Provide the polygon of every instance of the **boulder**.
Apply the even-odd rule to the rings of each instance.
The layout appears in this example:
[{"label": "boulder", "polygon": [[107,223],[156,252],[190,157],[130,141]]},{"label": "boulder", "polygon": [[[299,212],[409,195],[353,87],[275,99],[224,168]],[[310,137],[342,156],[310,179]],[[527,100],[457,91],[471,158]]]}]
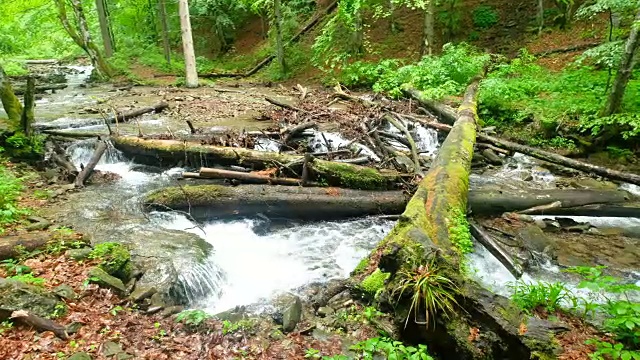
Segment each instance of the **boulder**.
[{"label": "boulder", "polygon": [[89,281],[97,284],[101,287],[110,289],[119,295],[123,295],[126,293],[126,289],[124,283],[119,279],[109,274],[102,269],[98,267],[93,267],[89,272]]},{"label": "boulder", "polygon": [[154,286],[143,286],[137,285],[139,286],[136,286],[134,291],[130,294],[129,299],[133,302],[137,303],[150,297],[156,293],[157,292]]},{"label": "boulder", "polygon": [[66,254],[67,257],[72,259],[78,261],[84,260],[88,258],[92,251],[92,249],[88,247],[83,248],[67,250],[65,254]]},{"label": "boulder", "polygon": [[544,253],[549,254],[554,251],[555,243],[546,235],[542,229],[535,225],[530,225],[518,231],[518,237],[522,240],[525,247],[539,253]]},{"label": "boulder", "polygon": [[62,298],[70,300],[76,299],[79,297],[78,296],[70,285],[62,284],[53,289],[53,293]]},{"label": "boulder", "polygon": [[282,322],[283,332],[287,333],[292,332],[300,321],[302,317],[302,302],[300,297],[292,294],[288,294],[281,296],[278,302],[278,312],[282,314]]},{"label": "boulder", "polygon": [[8,318],[13,311],[21,310],[25,310],[35,315],[42,317],[49,317],[56,313],[59,308],[66,305],[59,300],[57,296],[46,292],[43,288],[36,286],[26,284],[15,280],[0,278],[0,321]]}]

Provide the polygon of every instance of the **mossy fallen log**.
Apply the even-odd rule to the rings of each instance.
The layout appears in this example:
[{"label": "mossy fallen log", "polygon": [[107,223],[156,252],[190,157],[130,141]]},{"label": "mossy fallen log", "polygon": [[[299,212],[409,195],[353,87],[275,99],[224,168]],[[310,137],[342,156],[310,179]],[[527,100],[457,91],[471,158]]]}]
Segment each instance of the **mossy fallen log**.
[{"label": "mossy fallen log", "polygon": [[310,220],[329,220],[401,212],[407,200],[405,195],[399,191],[369,191],[333,188],[314,188],[268,185],[251,185],[229,186],[210,184],[208,185],[191,185],[171,187],[153,191],[145,196],[144,205],[147,210],[167,211],[176,210],[188,212],[198,220],[247,216],[262,214],[272,218],[280,218]]},{"label": "mossy fallen log", "polygon": [[[554,358],[553,334],[548,323],[526,316],[509,299],[490,293],[465,275],[464,254],[471,247],[469,228],[466,218],[469,175],[475,140],[477,112],[476,95],[479,81],[475,81],[468,88],[453,127],[443,144],[436,158],[392,231],[356,269],[351,280],[361,288],[376,299],[380,307],[395,314],[405,336],[411,340],[428,345],[430,349],[445,358],[466,359],[509,359]],[[374,277],[383,281],[370,281]],[[377,285],[371,290],[372,282]]]},{"label": "mossy fallen log", "polygon": [[[287,164],[298,163],[301,171],[304,156],[269,152],[263,152],[241,148],[219,147],[173,140],[147,140],[134,137],[112,137],[113,145],[128,157],[142,164],[165,167],[178,165],[192,167],[205,167],[238,165],[256,170],[260,170],[277,167],[287,171]],[[402,181],[402,175],[394,171],[376,169],[357,165],[314,159],[309,166],[314,178],[310,180],[332,186],[364,190],[381,190],[393,188]],[[292,173],[286,176],[293,176],[297,175]]]},{"label": "mossy fallen log", "polygon": [[[53,238],[49,232],[31,232],[20,235],[13,235],[0,237],[0,260],[16,257],[16,256],[20,255],[21,251],[33,251],[39,249],[43,249],[50,245],[53,246],[62,241],[54,237]],[[80,241],[87,242],[84,239]]]},{"label": "mossy fallen log", "polygon": [[[215,217],[252,216],[259,213],[292,218],[305,218],[319,220],[328,215],[315,214],[316,209],[322,209],[335,219],[371,215],[393,215],[403,213],[409,197],[402,191],[362,191],[334,188],[305,188],[285,186],[253,185],[243,185],[235,187],[219,185],[188,185],[181,187],[171,187],[154,191],[146,197],[145,202],[149,209],[164,211],[170,209],[188,212],[200,219]],[[495,190],[478,188],[470,190],[468,201],[474,215],[485,217],[498,216],[506,212],[514,212],[549,203],[553,199],[559,199],[568,208],[558,208],[545,212],[544,215],[571,215],[573,211],[577,215],[588,214],[592,216],[617,216],[626,217],[630,214],[640,214],[640,207],[632,207],[627,201],[629,194],[623,191],[559,190],[532,190],[509,193]]]},{"label": "mossy fallen log", "polygon": [[0,100],[8,117],[9,123],[7,127],[10,129],[15,129],[19,126],[23,110],[22,104],[21,103],[14,92],[11,84],[2,66],[0,66]]}]

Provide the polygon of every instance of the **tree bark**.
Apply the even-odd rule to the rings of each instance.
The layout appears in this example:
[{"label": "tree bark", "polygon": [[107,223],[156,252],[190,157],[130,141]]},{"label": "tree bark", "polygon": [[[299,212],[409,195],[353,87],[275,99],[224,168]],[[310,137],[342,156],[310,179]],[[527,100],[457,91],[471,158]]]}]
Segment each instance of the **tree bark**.
[{"label": "tree bark", "polygon": [[[468,88],[457,114],[457,121],[448,135],[431,167],[393,229],[371,254],[363,267],[352,276],[353,282],[360,283],[377,269],[390,274],[377,297],[382,307],[393,311],[397,316],[397,324],[405,324],[404,333],[416,342],[425,343],[439,354],[455,354],[457,359],[484,359],[488,358],[517,359],[530,358],[534,352],[545,356],[552,355],[551,336],[545,323],[534,324],[533,320],[521,312],[507,299],[491,293],[467,277],[461,267],[462,256],[456,245],[465,232],[469,236],[466,220],[468,184],[476,132],[477,107],[476,100],[478,81],[474,81]],[[460,291],[448,290],[456,299],[453,310],[446,314],[439,308],[432,315],[435,319],[435,325],[429,322],[427,327],[416,319],[418,310],[410,306],[415,287],[405,289],[400,297],[392,296],[406,273],[417,274],[424,266],[455,283]],[[471,341],[468,335],[480,327],[479,339]],[[528,329],[537,328],[524,333],[519,330],[522,324],[527,324]],[[538,348],[533,348],[532,344],[543,344]]]},{"label": "tree bark", "polygon": [[86,180],[91,174],[95,167],[98,163],[107,148],[106,142],[102,141],[98,141],[95,151],[93,155],[88,164],[86,164],[84,168],[80,172],[75,179],[74,184],[77,187],[83,187]]},{"label": "tree bark", "polygon": [[81,47],[89,57],[94,67],[101,77],[112,77],[113,71],[97,46],[92,40],[89,32],[85,15],[80,0],[71,0],[72,7],[77,20],[77,29],[71,25],[67,13],[65,0],[54,0],[58,10],[58,17],[66,31],[77,45]]},{"label": "tree bark", "polygon": [[200,178],[221,179],[233,179],[241,181],[242,183],[257,184],[268,184],[290,186],[301,186],[302,180],[294,178],[287,178],[273,177],[266,175],[234,171],[212,168],[201,168],[199,171]]},{"label": "tree bark", "polygon": [[637,61],[637,57],[635,55],[637,49],[640,45],[640,38],[639,34],[640,28],[640,9],[637,14],[628,39],[627,39],[624,52],[619,66],[618,71],[606,104],[601,114],[603,116],[609,116],[621,111],[625,92],[627,86],[633,71],[635,65]]},{"label": "tree bark", "polygon": [[478,224],[471,220],[469,224],[471,233],[476,240],[486,247],[489,252],[500,261],[515,278],[518,279],[522,278],[523,272],[522,267],[516,263],[512,257]]},{"label": "tree bark", "polygon": [[435,42],[435,0],[427,0],[425,12],[423,34],[423,39],[421,49],[421,55],[433,55],[434,46]]},{"label": "tree bark", "polygon": [[537,13],[538,31],[538,35],[542,34],[543,29],[544,25],[544,1],[542,0],[538,0]]},{"label": "tree bark", "polygon": [[[39,85],[35,86],[35,93],[38,94],[44,93],[46,91],[50,90],[52,91],[64,89],[68,87],[68,85],[63,83],[64,84],[49,84]],[[14,93],[17,95],[21,95],[25,94],[26,91],[26,87],[16,87]]]},{"label": "tree bark", "polygon": [[167,20],[166,11],[166,7],[165,0],[158,0],[158,8],[161,25],[162,28],[161,33],[162,31],[163,48],[165,59],[167,61],[167,65],[171,63],[171,52],[169,38],[169,28]]},{"label": "tree bark", "polygon": [[[16,97],[9,79],[1,65],[0,66],[0,100],[2,103],[4,109],[7,114],[9,122],[7,125],[5,130],[14,130],[20,123],[23,110],[23,107],[18,98]],[[2,123],[0,123],[0,132],[2,129]]]},{"label": "tree bark", "polygon": [[189,88],[193,88],[198,87],[198,78],[192,34],[190,19],[188,0],[179,0],[179,10],[181,27],[183,50],[185,61],[185,85]]},{"label": "tree bark", "polygon": [[[20,254],[16,250],[23,246],[26,251],[32,251],[46,247],[49,243],[54,243],[60,241],[51,238],[51,234],[47,232],[31,232],[26,234],[5,236],[0,237],[0,261],[18,256]],[[86,242],[86,240],[82,240],[81,241]]]},{"label": "tree bark", "polygon": [[30,136],[32,132],[32,125],[34,121],[35,92],[35,80],[32,76],[27,79],[26,90],[24,96],[24,106],[23,111],[21,115],[21,129],[26,136]]},{"label": "tree bark", "polygon": [[276,34],[276,42],[278,65],[279,63],[281,74],[287,74],[287,68],[285,60],[284,46],[282,30],[282,21],[281,0],[274,0],[274,22]]},{"label": "tree bark", "polygon": [[109,19],[107,18],[106,5],[105,0],[96,0],[96,6],[103,43],[105,51],[105,56],[108,58],[113,56],[113,41],[109,27]]}]

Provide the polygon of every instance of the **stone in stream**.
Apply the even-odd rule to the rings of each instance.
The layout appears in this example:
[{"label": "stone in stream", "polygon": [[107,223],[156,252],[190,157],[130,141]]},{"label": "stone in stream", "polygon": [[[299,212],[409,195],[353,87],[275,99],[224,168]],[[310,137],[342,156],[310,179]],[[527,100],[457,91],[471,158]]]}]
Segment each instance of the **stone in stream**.
[{"label": "stone in stream", "polygon": [[529,225],[522,229],[518,232],[518,236],[523,242],[524,246],[536,252],[541,253],[546,253],[548,254],[554,250],[555,244],[538,226],[534,225]]},{"label": "stone in stream", "polygon": [[130,294],[129,299],[135,303],[137,303],[150,297],[156,293],[157,292],[154,286],[136,286],[134,291]]},{"label": "stone in stream", "polygon": [[90,283],[95,283],[102,287],[110,289],[116,293],[123,296],[126,292],[125,284],[119,279],[115,277],[110,275],[102,269],[97,267],[93,267],[88,274]]},{"label": "stone in stream", "polygon": [[283,332],[286,333],[292,332],[300,321],[302,317],[302,302],[299,296],[294,295],[290,294],[285,294],[277,299],[278,308],[278,312],[282,314],[282,322]]},{"label": "stone in stream", "polygon": [[0,321],[7,319],[13,311],[21,310],[25,310],[38,316],[43,317],[48,317],[57,312],[60,307],[66,305],[59,300],[57,296],[47,292],[41,287],[26,284],[22,282],[15,280],[0,278]]}]

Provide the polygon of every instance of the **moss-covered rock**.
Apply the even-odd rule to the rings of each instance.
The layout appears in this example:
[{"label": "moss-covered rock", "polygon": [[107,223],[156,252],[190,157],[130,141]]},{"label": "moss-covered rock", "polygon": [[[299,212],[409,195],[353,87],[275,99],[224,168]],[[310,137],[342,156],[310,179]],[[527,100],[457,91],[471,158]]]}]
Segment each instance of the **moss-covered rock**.
[{"label": "moss-covered rock", "polygon": [[375,169],[367,167],[324,161],[314,161],[312,166],[313,170],[316,174],[317,180],[322,183],[325,182],[331,186],[336,186],[353,189],[366,190],[382,190],[390,188],[393,181],[394,177],[385,176],[379,171]]},{"label": "moss-covered rock", "polygon": [[101,287],[109,289],[120,295],[124,295],[126,292],[126,288],[124,284],[120,279],[110,275],[105,271],[99,267],[95,267],[90,270],[88,274],[90,282],[97,284]]},{"label": "moss-covered rock", "polygon": [[41,317],[50,317],[66,308],[64,303],[59,300],[55,295],[48,293],[41,287],[29,285],[22,282],[9,279],[0,278],[0,321],[8,318],[13,311],[20,310],[26,310]]},{"label": "moss-covered rock", "polygon": [[107,273],[120,279],[126,281],[131,277],[132,269],[132,265],[130,252],[124,245],[112,242],[105,242],[95,246],[94,250],[90,253],[89,257],[93,259],[98,259],[101,261],[99,267]]},{"label": "moss-covered rock", "polygon": [[391,274],[380,271],[380,269],[376,269],[373,273],[368,276],[360,283],[360,287],[369,297],[373,298],[378,292],[384,288],[385,282]]}]

